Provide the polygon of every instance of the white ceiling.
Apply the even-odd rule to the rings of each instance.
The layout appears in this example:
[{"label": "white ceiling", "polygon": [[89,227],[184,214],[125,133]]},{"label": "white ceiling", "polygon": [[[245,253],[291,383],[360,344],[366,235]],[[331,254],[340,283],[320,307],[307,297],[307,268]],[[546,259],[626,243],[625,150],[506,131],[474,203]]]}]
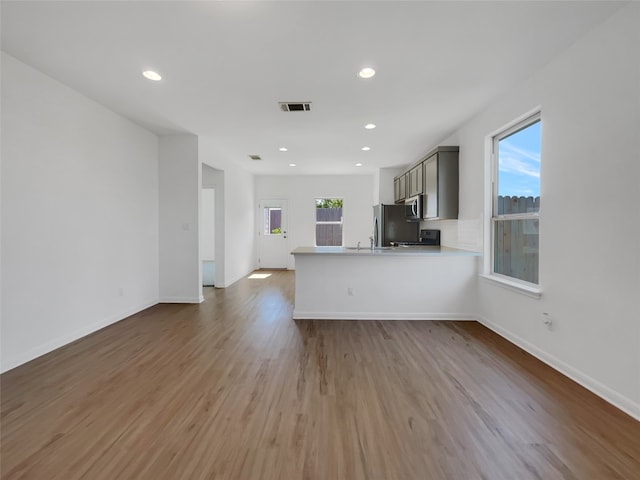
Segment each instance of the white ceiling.
[{"label": "white ceiling", "polygon": [[[203,137],[223,162],[232,161],[257,174],[298,174],[360,173],[414,162],[502,92],[526,78],[621,6],[618,2],[366,2],[300,2],[75,1],[1,1],[2,50],[156,133],[189,132]],[[312,112],[285,113],[279,110],[278,101],[312,101]],[[163,75],[162,82],[151,82],[140,75],[144,69],[154,69]],[[359,79],[356,72],[364,66],[372,66],[378,73],[370,80]],[[369,132],[362,127],[371,121],[379,127]],[[250,161],[248,154],[259,154],[263,161]],[[368,153],[360,150],[364,145],[372,147]],[[204,159],[214,165],[218,159]]]}]

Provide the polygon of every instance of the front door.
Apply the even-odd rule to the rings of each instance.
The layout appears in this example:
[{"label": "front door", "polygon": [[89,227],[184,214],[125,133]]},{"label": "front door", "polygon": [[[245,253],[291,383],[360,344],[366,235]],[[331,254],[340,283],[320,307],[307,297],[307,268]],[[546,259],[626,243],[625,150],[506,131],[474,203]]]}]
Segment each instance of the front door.
[{"label": "front door", "polygon": [[259,202],[258,214],[259,228],[258,233],[259,237],[258,260],[258,264],[259,268],[264,268],[283,269],[287,268],[288,259],[290,254],[288,245],[287,234],[287,200],[281,199],[264,199]]}]

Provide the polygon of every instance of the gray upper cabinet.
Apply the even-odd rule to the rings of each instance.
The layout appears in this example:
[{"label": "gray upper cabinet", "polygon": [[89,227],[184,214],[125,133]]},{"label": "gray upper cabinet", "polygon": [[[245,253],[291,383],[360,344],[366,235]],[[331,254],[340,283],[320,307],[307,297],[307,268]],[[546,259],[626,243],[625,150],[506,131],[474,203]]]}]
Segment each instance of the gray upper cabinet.
[{"label": "gray upper cabinet", "polygon": [[409,182],[408,183],[409,190],[407,195],[410,197],[424,193],[423,192],[423,164],[421,163],[416,166],[410,169],[408,173]]},{"label": "gray upper cabinet", "polygon": [[408,175],[406,173],[394,178],[394,200],[397,204],[403,202],[407,195],[407,179]]},{"label": "gray upper cabinet", "polygon": [[400,191],[402,198],[403,199],[407,198],[408,188],[408,173],[406,173],[400,177]]},{"label": "gray upper cabinet", "polygon": [[459,175],[458,166],[459,146],[442,146],[434,149],[428,153],[424,160],[412,165],[406,172],[394,178],[394,201],[401,204],[406,198],[423,194],[425,195],[422,217],[426,219],[458,219]]},{"label": "gray upper cabinet", "polygon": [[401,200],[400,189],[400,181],[399,177],[395,177],[394,180],[394,202],[397,203]]},{"label": "gray upper cabinet", "polygon": [[425,193],[423,218],[436,218],[438,215],[438,203],[437,199],[438,195],[438,158],[438,154],[435,154],[424,161],[424,193]]},{"label": "gray upper cabinet", "polygon": [[423,172],[424,176],[423,183],[426,196],[423,217],[429,219],[458,219],[459,175],[458,159],[459,147],[438,147],[423,161]]}]

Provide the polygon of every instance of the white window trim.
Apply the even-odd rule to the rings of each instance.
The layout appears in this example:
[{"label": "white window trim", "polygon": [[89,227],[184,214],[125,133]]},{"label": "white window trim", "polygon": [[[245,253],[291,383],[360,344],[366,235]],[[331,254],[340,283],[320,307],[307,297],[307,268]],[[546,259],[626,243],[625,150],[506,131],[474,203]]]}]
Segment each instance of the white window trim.
[{"label": "white window trim", "polygon": [[[494,160],[494,139],[499,136],[506,137],[521,124],[536,117],[541,118],[542,112],[541,106],[537,106],[529,111],[492,132],[485,137],[485,186],[484,213],[484,250],[483,273],[479,276],[488,282],[528,296],[539,299],[542,295],[543,291],[540,284],[534,284],[493,272],[493,264],[494,260],[493,247],[493,209],[497,195],[495,187],[497,176],[497,164]],[[496,218],[515,220],[523,216],[515,214],[513,215],[501,215]],[[524,215],[525,218],[532,218],[532,215]],[[539,217],[539,213],[535,216]]]},{"label": "white window trim", "polygon": [[494,273],[488,274],[483,273],[479,276],[484,280],[512,291],[529,296],[530,297],[538,299],[542,296],[542,291],[539,287],[527,282],[520,282],[516,279],[506,276]]}]

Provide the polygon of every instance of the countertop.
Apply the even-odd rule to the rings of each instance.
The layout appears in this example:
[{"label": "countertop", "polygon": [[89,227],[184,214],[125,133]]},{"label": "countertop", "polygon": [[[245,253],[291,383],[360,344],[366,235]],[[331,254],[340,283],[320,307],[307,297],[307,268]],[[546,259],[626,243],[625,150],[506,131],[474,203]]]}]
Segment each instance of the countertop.
[{"label": "countertop", "polygon": [[369,247],[357,249],[356,247],[298,247],[290,253],[294,255],[322,255],[345,256],[446,256],[480,256],[481,254],[477,252],[463,250],[442,246],[400,246],[396,247],[387,247],[377,248],[372,251]]}]

